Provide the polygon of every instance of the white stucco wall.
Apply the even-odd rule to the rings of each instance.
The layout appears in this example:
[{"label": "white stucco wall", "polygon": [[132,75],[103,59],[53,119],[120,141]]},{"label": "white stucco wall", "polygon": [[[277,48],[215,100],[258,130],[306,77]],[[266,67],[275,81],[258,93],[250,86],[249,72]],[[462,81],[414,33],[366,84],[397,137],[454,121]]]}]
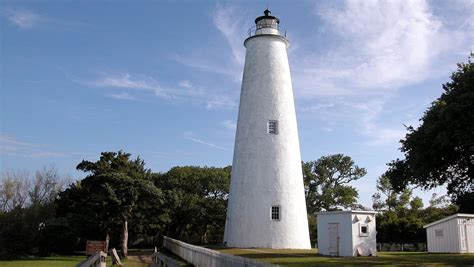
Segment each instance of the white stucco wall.
[{"label": "white stucco wall", "polygon": [[[256,35],[245,40],[246,54],[241,93],[233,160],[230,193],[225,229],[224,242],[230,247],[294,248],[310,248],[310,244],[302,174],[299,142],[291,79],[287,53],[287,40],[281,36],[269,34]],[[271,205],[281,205],[281,220],[271,221]],[[278,134],[274,135],[268,133],[267,126],[269,120],[278,120]]]},{"label": "white stucco wall", "polygon": [[[367,256],[376,254],[376,218],[375,213],[369,214],[371,213],[363,213],[355,211],[351,216],[352,220],[352,248],[353,256],[357,256],[357,248],[360,248],[362,255],[360,256]],[[360,236],[360,225],[365,223],[368,227],[368,236]],[[355,222],[355,218],[356,214],[359,220],[360,221]]]},{"label": "white stucco wall", "polygon": [[[337,223],[338,225],[339,247],[338,256],[357,256],[357,248],[361,248],[362,256],[368,256],[376,253],[376,231],[375,212],[367,211],[336,211],[334,212],[323,212],[317,213],[317,230],[318,236],[317,240],[319,253],[323,255],[337,255],[330,253],[329,248],[330,244],[329,227],[330,223]],[[368,236],[361,236],[359,232],[360,228],[360,224],[365,224],[369,227]],[[359,220],[354,220],[356,215]]]}]

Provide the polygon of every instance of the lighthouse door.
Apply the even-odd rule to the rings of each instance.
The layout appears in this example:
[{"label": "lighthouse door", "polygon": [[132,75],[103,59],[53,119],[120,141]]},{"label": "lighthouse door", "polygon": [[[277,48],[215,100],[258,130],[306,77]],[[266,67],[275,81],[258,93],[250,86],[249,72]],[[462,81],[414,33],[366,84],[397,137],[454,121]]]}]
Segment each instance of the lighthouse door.
[{"label": "lighthouse door", "polygon": [[328,231],[329,235],[329,250],[328,248],[329,255],[338,256],[339,254],[339,240],[338,227],[338,223],[329,223]]}]

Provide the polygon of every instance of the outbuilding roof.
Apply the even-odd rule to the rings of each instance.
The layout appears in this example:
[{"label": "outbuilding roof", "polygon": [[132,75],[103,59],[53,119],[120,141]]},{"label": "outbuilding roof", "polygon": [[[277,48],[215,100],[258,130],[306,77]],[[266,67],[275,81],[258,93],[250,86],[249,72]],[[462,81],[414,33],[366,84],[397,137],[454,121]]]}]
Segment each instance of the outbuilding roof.
[{"label": "outbuilding roof", "polygon": [[339,214],[349,213],[356,214],[375,214],[379,213],[377,211],[373,211],[357,210],[346,210],[344,211],[333,211],[317,212],[316,215],[320,215]]},{"label": "outbuilding roof", "polygon": [[449,216],[431,223],[424,225],[423,228],[427,228],[438,224],[452,219],[455,218],[461,217],[462,218],[474,218],[474,214],[458,213],[455,214],[450,216]]}]

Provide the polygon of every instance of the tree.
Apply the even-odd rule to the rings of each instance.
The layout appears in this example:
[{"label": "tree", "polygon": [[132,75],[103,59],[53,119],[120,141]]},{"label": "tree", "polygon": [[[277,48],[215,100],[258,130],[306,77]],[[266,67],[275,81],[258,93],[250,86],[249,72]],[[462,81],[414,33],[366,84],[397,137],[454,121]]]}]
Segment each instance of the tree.
[{"label": "tree", "polygon": [[4,212],[10,211],[16,208],[22,208],[26,207],[28,199],[28,195],[30,188],[31,182],[29,178],[29,173],[25,171],[15,170],[17,171],[7,171],[2,173],[0,183],[0,210]]},{"label": "tree", "polygon": [[410,203],[410,199],[412,194],[412,190],[407,188],[400,192],[397,192],[393,187],[390,181],[387,176],[383,175],[378,178],[376,183],[376,187],[377,191],[372,197],[373,203],[373,209],[377,211],[381,211],[385,210],[392,211],[399,209],[406,208]]},{"label": "tree", "polygon": [[397,159],[388,164],[389,168],[386,174],[396,190],[401,190],[412,184],[427,189],[446,184],[448,192],[453,200],[457,201],[463,211],[468,212],[474,212],[472,205],[474,174],[474,64],[471,60],[474,56],[472,52],[467,63],[459,63],[456,70],[451,76],[451,81],[443,85],[444,92],[438,99],[431,104],[420,120],[422,124],[417,128],[407,127],[408,132],[402,141],[400,150],[404,153],[405,159]]},{"label": "tree", "polygon": [[366,170],[357,166],[351,158],[342,154],[334,154],[336,155],[324,156],[317,160],[303,163],[303,175],[306,193],[306,200],[308,213],[313,214],[319,211],[331,211],[343,208],[353,208],[358,207],[357,203],[358,193],[356,188],[348,185],[351,181],[357,180],[366,175]]},{"label": "tree", "polygon": [[57,231],[55,236],[50,236],[46,237],[45,230],[50,228],[51,221],[54,221],[55,213],[54,200],[59,192],[63,189],[66,179],[59,176],[57,170],[54,166],[50,166],[37,171],[33,179],[28,172],[20,171],[10,171],[3,173],[0,179],[0,249],[0,258],[7,258],[32,255],[40,255],[51,252],[48,247],[42,245],[47,240],[57,241],[59,238]]},{"label": "tree", "polygon": [[31,188],[28,194],[32,206],[34,206],[53,202],[58,194],[60,192],[64,189],[70,178],[61,178],[58,173],[56,168],[53,166],[45,167],[41,170],[36,171],[35,178],[32,183]]},{"label": "tree", "polygon": [[174,167],[167,172],[162,174],[155,174],[155,182],[156,186],[163,190],[166,197],[166,205],[170,220],[166,227],[165,234],[179,239],[195,243],[222,242],[226,215],[226,211],[230,180],[230,166],[225,168],[207,167],[186,166],[182,167]]},{"label": "tree", "polygon": [[395,190],[386,176],[382,175],[377,181],[377,192],[372,196],[373,202],[373,208],[379,212],[377,216],[377,242],[417,242],[419,243],[426,242],[426,234],[422,226],[455,213],[458,207],[446,202],[445,196],[438,197],[436,194],[433,195],[428,208],[423,209],[423,202],[421,198],[412,196],[412,190],[406,187],[401,193]]},{"label": "tree", "polygon": [[99,161],[93,162],[83,160],[76,168],[90,174],[87,177],[61,194],[58,203],[61,211],[69,210],[76,221],[78,216],[88,218],[86,222],[96,224],[105,237],[106,241],[110,240],[112,234],[121,226],[121,242],[122,252],[126,258],[128,251],[128,240],[130,227],[138,232],[143,231],[147,228],[158,228],[161,224],[153,220],[159,220],[163,201],[162,191],[154,186],[150,170],[146,169],[144,161],[138,157],[134,160],[130,159],[131,154],[120,152],[102,152]]}]

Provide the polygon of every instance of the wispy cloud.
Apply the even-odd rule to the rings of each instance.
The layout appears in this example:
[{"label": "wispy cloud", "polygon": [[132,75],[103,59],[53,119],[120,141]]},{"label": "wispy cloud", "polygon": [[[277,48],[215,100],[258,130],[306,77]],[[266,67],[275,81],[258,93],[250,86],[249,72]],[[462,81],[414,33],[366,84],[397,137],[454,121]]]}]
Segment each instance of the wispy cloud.
[{"label": "wispy cloud", "polygon": [[187,132],[183,134],[183,136],[184,138],[190,141],[208,146],[213,148],[230,152],[231,151],[227,148],[220,146],[214,144],[203,140],[198,137],[192,132]]},{"label": "wispy cloud", "polygon": [[236,130],[237,125],[236,124],[233,120],[226,120],[220,123],[226,128],[230,130]]},{"label": "wispy cloud", "polygon": [[19,9],[7,8],[4,12],[4,16],[8,21],[16,26],[21,29],[29,29],[33,28],[43,21],[45,20],[45,18],[35,13],[30,10],[24,9]]},{"label": "wispy cloud", "polygon": [[380,116],[382,112],[386,102],[382,99],[373,99],[367,102],[352,104],[347,104],[354,110],[359,111],[359,121],[357,122],[360,133],[369,138],[366,144],[374,146],[390,144],[396,145],[401,138],[405,135],[406,131],[402,125],[394,126],[385,126],[378,122]]},{"label": "wispy cloud", "polygon": [[48,158],[61,157],[65,155],[64,153],[49,151],[46,149],[45,145],[36,144],[19,140],[18,138],[8,135],[4,133],[0,133],[0,153],[6,155],[15,156]]},{"label": "wispy cloud", "polygon": [[233,109],[237,107],[237,103],[235,99],[233,97],[225,95],[221,95],[219,96],[214,96],[207,100],[206,107],[208,109]]},{"label": "wispy cloud", "polygon": [[137,78],[132,78],[129,73],[122,73],[120,74],[109,74],[105,75],[97,80],[88,83],[94,86],[101,87],[105,87],[125,89],[143,90],[148,91],[158,96],[165,97],[167,96],[163,89],[156,80],[148,76],[144,76]]},{"label": "wispy cloud", "polygon": [[38,158],[53,158],[62,157],[66,156],[66,154],[59,152],[55,152],[45,151],[43,152],[34,152],[30,154],[31,157]]},{"label": "wispy cloud", "polygon": [[108,95],[112,98],[123,100],[130,100],[134,101],[139,100],[136,97],[127,92],[122,92],[118,93],[113,93]]},{"label": "wispy cloud", "polygon": [[296,51],[293,59],[295,91],[297,96],[302,98],[324,96],[348,96],[356,94],[374,94],[379,95],[427,80],[445,74],[450,63],[446,62],[446,56],[453,57],[453,51],[467,51],[472,44],[472,29],[462,32],[448,28],[445,22],[433,13],[428,1],[411,1],[407,2],[391,1],[348,1],[333,3],[323,7],[319,4],[315,10],[315,15],[323,21],[323,26],[327,31],[328,35],[337,40],[336,44],[330,46],[322,53],[317,54],[304,50]]},{"label": "wispy cloud", "polygon": [[182,87],[190,89],[194,88],[193,84],[188,80],[182,80],[181,81],[180,80],[178,84],[181,88]]},{"label": "wispy cloud", "polygon": [[222,35],[227,45],[219,48],[220,53],[202,53],[199,51],[192,51],[185,55],[173,55],[172,59],[181,64],[202,71],[210,73],[228,76],[236,83],[240,83],[242,78],[242,74],[245,57],[245,49],[242,43],[246,32],[249,27],[252,20],[243,10],[238,10],[237,6],[226,4],[218,4],[211,15],[213,24],[218,32]]},{"label": "wispy cloud", "polygon": [[0,133],[0,145],[1,143],[2,147],[5,146],[10,145],[8,146],[26,147],[32,146],[32,144],[22,141],[19,140],[11,136],[7,135],[3,133]]},{"label": "wispy cloud", "polygon": [[[429,1],[412,1],[408,2],[388,1],[354,1],[348,0],[343,2],[330,2],[317,6],[314,11],[316,21],[324,23],[320,27],[325,29],[326,38],[337,40],[334,44],[316,52],[298,48],[292,51],[292,66],[295,95],[305,103],[299,110],[318,114],[330,123],[332,118],[336,118],[340,121],[355,123],[356,131],[367,137],[367,145],[380,145],[395,144],[407,133],[401,122],[383,122],[384,112],[390,99],[402,89],[424,81],[445,76],[459,55],[457,51],[469,50],[472,45],[473,27],[454,25],[450,24],[450,19],[437,16]],[[459,12],[461,22],[472,16],[472,12]]]},{"label": "wispy cloud", "polygon": [[158,80],[147,75],[132,75],[128,73],[118,73],[108,74],[103,74],[97,79],[89,81],[82,81],[76,78],[72,78],[69,74],[65,76],[74,82],[90,86],[120,90],[120,92],[116,93],[107,94],[109,97],[122,100],[139,100],[145,98],[147,94],[152,94],[157,97],[174,103],[187,102],[199,103],[207,109],[233,109],[237,106],[235,98],[231,95],[225,95],[222,91],[210,88],[202,88],[195,85],[189,80],[180,80],[173,86],[164,86],[160,84]]},{"label": "wispy cloud", "polygon": [[[330,132],[337,128],[350,125],[354,132],[366,138],[365,144],[371,146],[392,145],[396,145],[401,138],[405,135],[406,131],[402,123],[385,122],[383,118],[388,115],[384,113],[389,96],[384,97],[374,97],[370,98],[366,97],[338,98],[331,99],[331,103],[323,102],[317,103],[298,109],[303,113],[309,113],[312,117],[322,121],[321,128],[325,131]],[[400,114],[409,113],[410,109],[403,107],[398,107]],[[407,119],[412,119],[407,117],[401,116],[400,120]]]},{"label": "wispy cloud", "polygon": [[244,62],[245,50],[242,44],[242,33],[246,32],[244,27],[242,26],[246,24],[242,20],[242,16],[239,16],[234,7],[230,6],[225,6],[218,4],[213,17],[213,22],[217,29],[222,33],[231,49],[233,61],[239,65],[239,66],[243,66]]},{"label": "wispy cloud", "polygon": [[242,69],[234,65],[236,64],[228,64],[224,65],[222,59],[203,58],[203,57],[191,55],[184,56],[182,55],[171,55],[170,58],[175,61],[185,66],[205,72],[215,74],[224,75],[229,77],[235,82],[240,82],[242,74]]}]

